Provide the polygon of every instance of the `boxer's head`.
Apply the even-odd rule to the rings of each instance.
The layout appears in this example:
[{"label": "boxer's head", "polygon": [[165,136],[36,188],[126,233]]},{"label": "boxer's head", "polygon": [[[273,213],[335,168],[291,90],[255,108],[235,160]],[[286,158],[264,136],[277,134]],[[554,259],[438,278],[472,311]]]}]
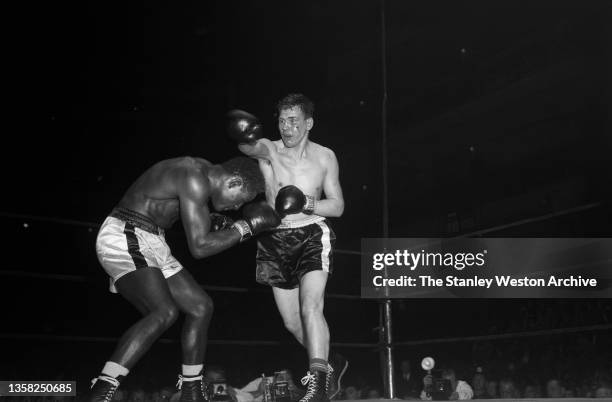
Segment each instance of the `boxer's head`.
[{"label": "boxer's head", "polygon": [[253,159],[246,157],[235,157],[221,164],[223,171],[218,186],[212,192],[211,200],[215,209],[219,211],[239,209],[244,203],[252,201],[258,194],[264,192],[264,179],[257,162]]},{"label": "boxer's head", "polygon": [[289,148],[297,146],[308,134],[314,124],[313,116],[314,110],[314,104],[305,96],[301,94],[289,94],[278,102],[277,106],[278,114],[278,126],[284,145]]}]

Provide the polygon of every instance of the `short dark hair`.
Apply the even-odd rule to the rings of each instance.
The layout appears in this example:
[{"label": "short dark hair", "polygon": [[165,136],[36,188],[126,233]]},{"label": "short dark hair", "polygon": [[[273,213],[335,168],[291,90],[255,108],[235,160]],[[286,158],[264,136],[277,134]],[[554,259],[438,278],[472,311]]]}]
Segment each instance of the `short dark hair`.
[{"label": "short dark hair", "polygon": [[279,114],[283,110],[289,109],[297,106],[300,108],[306,118],[313,118],[314,114],[314,103],[308,98],[304,95],[300,93],[293,93],[289,94],[280,100],[277,104],[277,110]]},{"label": "short dark hair", "polygon": [[230,174],[239,176],[243,179],[247,192],[251,192],[258,194],[265,191],[265,182],[257,161],[248,157],[239,156],[230,159],[222,163],[221,166]]}]

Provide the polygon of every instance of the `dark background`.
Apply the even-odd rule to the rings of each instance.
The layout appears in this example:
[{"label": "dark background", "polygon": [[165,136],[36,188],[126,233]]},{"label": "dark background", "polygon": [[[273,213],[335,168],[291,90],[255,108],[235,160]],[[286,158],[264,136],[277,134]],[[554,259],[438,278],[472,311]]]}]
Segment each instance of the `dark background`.
[{"label": "dark background", "polygon": [[[277,138],[274,103],[289,92],[303,92],[317,103],[311,139],[335,150],[347,208],[342,218],[333,220],[340,250],[359,250],[361,237],[383,237],[381,1],[237,1],[225,2],[97,2],[30,4],[6,12],[11,32],[5,36],[5,126],[3,130],[2,186],[3,270],[1,282],[3,377],[47,378],[78,369],[79,380],[94,376],[111,352],[114,339],[137,318],[136,312],[119,296],[108,294],[106,277],[95,259],[95,228],[63,223],[61,219],[100,223],[133,180],[157,160],[188,154],[220,162],[238,153],[223,131],[223,114],[231,108],[243,108],[260,117],[268,137]],[[612,42],[610,3],[606,1],[385,1],[388,90],[388,161],[389,237],[452,236],[550,214],[556,217],[489,232],[496,236],[610,236],[611,198],[610,187]],[[306,365],[304,353],[282,327],[269,290],[254,283],[254,243],[246,243],[213,258],[195,262],[188,254],[179,224],[167,234],[175,254],[202,284],[251,289],[248,293],[211,291],[217,307],[209,337],[216,340],[279,340],[284,346],[242,346],[210,345],[208,361],[224,364],[246,378],[286,365],[301,373]],[[453,301],[413,300],[395,302],[395,339],[403,341],[610,323],[610,300],[461,300]],[[377,302],[355,298],[328,298],[325,311],[336,343],[376,343],[379,320]],[[340,252],[335,255],[336,271],[328,286],[328,293],[359,296],[359,262],[357,256]],[[161,371],[169,383],[179,368],[178,344],[158,344],[134,372]],[[354,369],[380,380],[376,349],[337,346],[354,361]],[[551,321],[536,328],[527,324],[528,312],[546,310]],[[427,353],[441,355],[440,349],[398,350],[397,354],[418,361]],[[110,338],[97,341],[49,339],[59,335]],[[65,280],[23,275],[16,272],[69,275]],[[164,338],[177,341],[178,324]],[[23,369],[36,363],[34,372]],[[60,219],[54,223],[37,217]]]}]

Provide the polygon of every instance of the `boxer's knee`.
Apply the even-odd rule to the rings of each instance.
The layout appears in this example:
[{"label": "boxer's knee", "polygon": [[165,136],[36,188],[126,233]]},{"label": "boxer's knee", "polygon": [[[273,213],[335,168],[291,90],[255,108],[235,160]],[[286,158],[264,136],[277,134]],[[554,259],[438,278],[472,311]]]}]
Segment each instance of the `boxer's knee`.
[{"label": "boxer's knee", "polygon": [[300,308],[300,312],[303,320],[306,320],[323,316],[323,311],[324,303],[323,299],[309,297],[305,297],[302,301]]},{"label": "boxer's knee", "polygon": [[285,318],[283,319],[285,328],[291,333],[298,338],[302,336],[302,326],[301,321],[298,316],[297,318],[294,317],[290,318]]},{"label": "boxer's knee", "polygon": [[154,320],[156,327],[160,330],[165,330],[172,326],[177,319],[179,315],[179,310],[175,305],[171,304],[167,304],[157,309],[150,313],[150,315]]},{"label": "boxer's knee", "polygon": [[194,301],[190,307],[188,314],[194,317],[201,319],[207,319],[211,318],[214,310],[214,304],[212,298],[205,294],[199,297]]}]

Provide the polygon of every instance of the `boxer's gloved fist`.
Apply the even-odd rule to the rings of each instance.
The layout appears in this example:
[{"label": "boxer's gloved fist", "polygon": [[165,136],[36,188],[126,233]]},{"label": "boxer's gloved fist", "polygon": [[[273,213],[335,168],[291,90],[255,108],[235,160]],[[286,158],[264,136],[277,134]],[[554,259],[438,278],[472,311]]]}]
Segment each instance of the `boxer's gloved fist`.
[{"label": "boxer's gloved fist", "polygon": [[265,230],[273,228],[279,225],[281,221],[280,218],[274,209],[264,202],[258,202],[245,205],[243,212],[244,219],[235,222],[233,226],[239,231],[243,241]]},{"label": "boxer's gloved fist", "polygon": [[262,128],[257,118],[249,113],[238,109],[230,111],[227,115],[227,130],[229,137],[239,144],[253,144],[262,137]]},{"label": "boxer's gloved fist", "polygon": [[230,228],[235,223],[231,218],[219,213],[210,213],[210,221],[211,223],[210,228],[210,232],[214,232]]},{"label": "boxer's gloved fist", "polygon": [[293,185],[288,185],[280,189],[275,200],[275,209],[281,217],[285,217],[286,215],[299,213],[303,212],[311,215],[314,211],[315,203],[314,197],[305,195],[299,188]]}]

